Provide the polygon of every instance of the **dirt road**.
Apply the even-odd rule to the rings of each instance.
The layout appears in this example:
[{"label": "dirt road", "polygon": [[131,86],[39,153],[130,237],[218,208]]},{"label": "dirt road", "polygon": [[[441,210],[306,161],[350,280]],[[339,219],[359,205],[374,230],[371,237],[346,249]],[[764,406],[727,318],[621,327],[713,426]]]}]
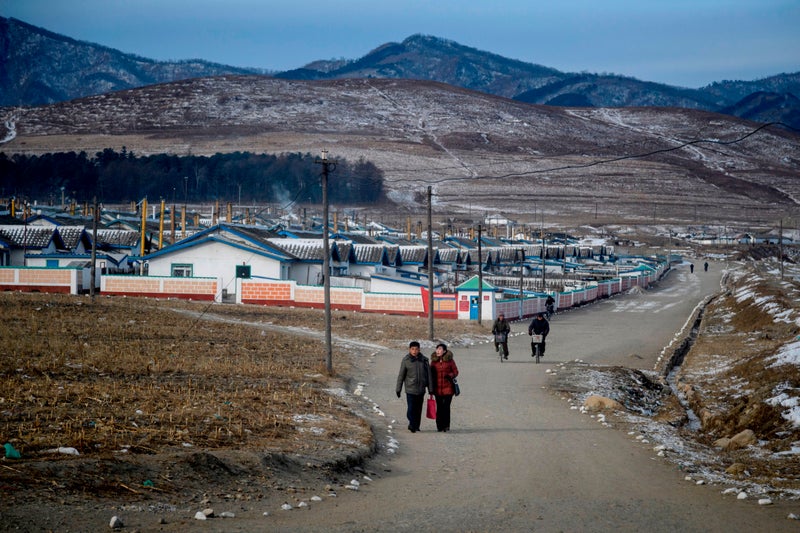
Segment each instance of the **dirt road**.
[{"label": "dirt road", "polygon": [[[569,409],[568,403],[545,390],[547,368],[555,369],[558,362],[577,359],[600,364],[619,364],[651,369],[660,351],[683,325],[696,303],[718,290],[722,265],[714,264],[708,273],[672,272],[657,288],[642,294],[629,294],[554,317],[546,357],[540,365],[533,364],[526,334],[512,337],[510,361],[500,364],[490,344],[456,350],[463,394],[454,400],[452,430],[448,433],[436,433],[434,421],[426,420],[420,433],[412,434],[406,430],[405,401],[394,396],[394,382],[402,353],[379,353],[364,362],[365,395],[380,405],[393,429],[387,431],[401,443],[395,456],[381,455],[370,467],[374,480],[361,485],[360,490],[312,504],[308,509],[275,513],[255,520],[272,531],[679,531],[799,531],[798,522],[787,520],[787,506],[766,506],[721,495],[721,488],[685,481],[685,474],[658,458],[650,445],[637,442],[624,431],[604,427],[591,417]],[[255,522],[237,520],[224,523],[226,531],[254,531]],[[525,332],[527,323],[516,323],[513,332]]]}]

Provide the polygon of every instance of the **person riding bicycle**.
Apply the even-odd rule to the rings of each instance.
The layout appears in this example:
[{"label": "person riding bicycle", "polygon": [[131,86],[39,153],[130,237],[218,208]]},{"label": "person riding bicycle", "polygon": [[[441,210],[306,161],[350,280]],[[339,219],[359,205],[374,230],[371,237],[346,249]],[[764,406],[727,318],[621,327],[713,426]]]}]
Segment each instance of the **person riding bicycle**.
[{"label": "person riding bicycle", "polygon": [[[542,335],[542,341],[540,344],[540,357],[543,357],[545,350],[545,340],[550,330],[549,322],[545,318],[543,313],[538,313],[531,322],[528,328],[528,335]],[[535,343],[531,341],[532,356],[535,356]]]},{"label": "person riding bicycle", "polygon": [[552,295],[548,295],[545,302],[547,317],[548,318],[553,315],[554,315],[554,307],[555,301]]},{"label": "person riding bicycle", "polygon": [[494,323],[492,329],[492,333],[494,336],[494,343],[496,352],[499,352],[500,347],[502,347],[504,359],[508,359],[509,352],[508,345],[508,336],[511,330],[510,324],[506,320],[504,314],[500,313]]}]

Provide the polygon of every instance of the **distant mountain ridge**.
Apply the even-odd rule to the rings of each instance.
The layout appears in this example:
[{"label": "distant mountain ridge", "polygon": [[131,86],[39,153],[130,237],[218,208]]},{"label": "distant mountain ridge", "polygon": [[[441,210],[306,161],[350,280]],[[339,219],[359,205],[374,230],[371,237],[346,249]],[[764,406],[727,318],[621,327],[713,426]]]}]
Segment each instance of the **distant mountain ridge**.
[{"label": "distant mountain ridge", "polygon": [[[465,46],[449,40],[418,34],[397,43],[386,43],[359,59],[350,61],[316,61],[302,68],[275,74],[280,78],[313,80],[355,78],[397,78],[435,81],[537,104],[582,107],[678,107],[719,112],[725,109],[748,109],[747,118],[755,121],[770,122],[772,117],[783,116],[795,127],[800,127],[800,123],[793,117],[800,109],[791,103],[800,93],[800,72],[778,75],[755,81],[720,81],[699,89],[677,87],[614,74],[565,73],[552,68],[511,59]],[[740,102],[754,93],[772,94],[771,100],[784,106],[782,112],[762,107],[757,113]]]},{"label": "distant mountain ridge", "polygon": [[13,18],[0,18],[0,106],[40,105],[69,100],[76,98],[177,80],[226,74],[251,74],[262,73],[253,69],[244,69],[217,64],[201,60],[190,60],[174,62],[155,61],[95,44],[80,41],[39,28]]},{"label": "distant mountain ridge", "polygon": [[[699,89],[683,88],[617,75],[582,73],[566,73],[544,66],[512,59],[466,46],[446,39],[416,34],[399,43],[386,43],[355,60],[316,61],[297,69],[273,74],[276,78],[306,80],[327,80],[357,78],[388,78],[435,81],[530,103],[569,107],[677,107],[726,113],[758,122],[780,121],[800,129],[800,72],[778,75],[754,81],[720,81]],[[232,74],[267,74],[263,71],[225,66],[200,60],[159,62],[62,36],[17,20],[0,17],[0,85],[0,106],[38,105],[153,84],[191,78]]]}]

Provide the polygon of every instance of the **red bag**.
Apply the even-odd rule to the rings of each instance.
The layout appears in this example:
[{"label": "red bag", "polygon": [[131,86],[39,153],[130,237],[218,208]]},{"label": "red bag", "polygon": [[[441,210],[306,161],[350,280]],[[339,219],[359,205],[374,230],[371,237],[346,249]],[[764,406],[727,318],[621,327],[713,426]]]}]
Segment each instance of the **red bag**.
[{"label": "red bag", "polygon": [[426,417],[430,419],[436,419],[436,402],[433,396],[429,396],[427,403]]}]

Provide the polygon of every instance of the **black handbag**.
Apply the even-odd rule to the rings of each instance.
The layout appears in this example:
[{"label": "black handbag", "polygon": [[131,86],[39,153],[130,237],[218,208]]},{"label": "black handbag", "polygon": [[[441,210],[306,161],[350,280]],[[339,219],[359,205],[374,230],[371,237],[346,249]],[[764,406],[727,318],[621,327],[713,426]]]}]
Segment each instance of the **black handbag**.
[{"label": "black handbag", "polygon": [[454,388],[454,394],[455,396],[459,396],[461,391],[460,392],[460,387],[455,376],[454,378],[453,376],[452,381]]}]

